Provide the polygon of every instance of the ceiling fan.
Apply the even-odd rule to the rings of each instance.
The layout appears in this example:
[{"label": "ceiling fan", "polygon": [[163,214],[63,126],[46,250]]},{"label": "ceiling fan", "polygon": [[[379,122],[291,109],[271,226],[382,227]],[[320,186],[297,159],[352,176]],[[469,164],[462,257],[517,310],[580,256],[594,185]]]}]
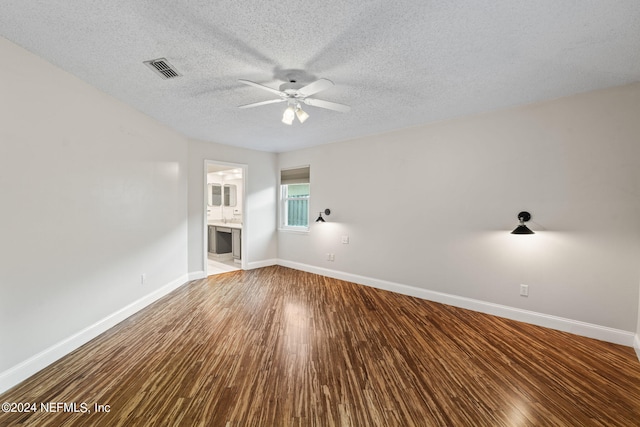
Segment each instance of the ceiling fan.
[{"label": "ceiling fan", "polygon": [[279,96],[279,98],[265,101],[248,104],[239,106],[238,108],[250,108],[274,103],[287,102],[288,105],[284,112],[282,122],[291,126],[296,116],[302,124],[309,116],[301,107],[301,103],[311,106],[318,107],[340,112],[348,112],[351,108],[346,105],[309,97],[319,92],[327,89],[333,86],[333,82],[327,79],[322,78],[306,85],[300,84],[294,79],[290,79],[289,82],[281,84],[278,90],[252,81],[240,79],[241,83],[263,89]]}]

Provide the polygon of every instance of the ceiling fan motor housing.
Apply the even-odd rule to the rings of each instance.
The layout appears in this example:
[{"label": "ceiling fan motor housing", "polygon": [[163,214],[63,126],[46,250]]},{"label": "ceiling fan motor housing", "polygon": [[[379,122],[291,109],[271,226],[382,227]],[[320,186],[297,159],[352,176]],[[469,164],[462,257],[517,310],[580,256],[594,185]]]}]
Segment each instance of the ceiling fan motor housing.
[{"label": "ceiling fan motor housing", "polygon": [[284,83],[280,85],[279,90],[288,94],[293,95],[297,92],[297,90],[305,86],[304,85],[303,83],[299,83],[295,80],[291,80],[288,82]]}]

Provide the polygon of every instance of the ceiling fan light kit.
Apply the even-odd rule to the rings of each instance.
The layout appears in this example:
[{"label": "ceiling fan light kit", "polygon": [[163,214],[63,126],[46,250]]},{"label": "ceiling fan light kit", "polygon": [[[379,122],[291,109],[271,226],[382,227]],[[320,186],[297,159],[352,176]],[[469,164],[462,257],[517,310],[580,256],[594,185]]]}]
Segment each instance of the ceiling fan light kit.
[{"label": "ceiling fan light kit", "polygon": [[302,86],[292,79],[287,83],[283,83],[277,90],[252,81],[240,79],[239,82],[265,90],[277,95],[281,98],[242,105],[237,108],[243,109],[287,101],[288,105],[283,114],[282,122],[288,125],[292,125],[296,116],[302,124],[309,118],[309,114],[301,108],[301,103],[312,106],[340,112],[346,112],[350,111],[350,107],[346,105],[318,99],[314,98],[310,98],[310,96],[327,89],[333,86],[333,82],[327,79],[319,79],[309,84]]},{"label": "ceiling fan light kit", "polygon": [[294,109],[290,104],[285,110],[283,114],[282,121],[284,123],[291,126],[295,117],[295,111]]},{"label": "ceiling fan light kit", "polygon": [[297,117],[300,123],[304,123],[309,117],[309,114],[304,111],[300,106],[298,102],[294,103],[290,102],[288,106],[283,113],[282,122],[288,125],[292,125],[295,117]]},{"label": "ceiling fan light kit", "polygon": [[300,123],[304,123],[309,117],[309,114],[307,113],[298,105],[296,111],[296,115]]}]

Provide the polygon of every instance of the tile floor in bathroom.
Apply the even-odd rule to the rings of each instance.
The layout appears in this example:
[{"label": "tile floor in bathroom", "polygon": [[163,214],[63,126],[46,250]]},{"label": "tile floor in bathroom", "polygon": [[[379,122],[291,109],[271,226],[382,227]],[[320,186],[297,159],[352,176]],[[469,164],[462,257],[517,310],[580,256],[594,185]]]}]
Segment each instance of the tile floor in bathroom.
[{"label": "tile floor in bathroom", "polygon": [[232,271],[241,270],[241,264],[236,262],[232,259],[217,258],[210,254],[208,254],[207,273],[208,276]]}]

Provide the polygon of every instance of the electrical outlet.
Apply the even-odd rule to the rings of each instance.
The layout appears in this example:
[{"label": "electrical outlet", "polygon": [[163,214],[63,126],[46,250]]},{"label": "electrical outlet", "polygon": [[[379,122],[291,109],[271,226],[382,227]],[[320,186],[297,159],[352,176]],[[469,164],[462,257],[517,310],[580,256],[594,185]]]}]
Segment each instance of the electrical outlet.
[{"label": "electrical outlet", "polygon": [[347,235],[343,235],[341,239],[342,244],[349,244],[349,236]]},{"label": "electrical outlet", "polygon": [[520,295],[526,297],[528,297],[529,293],[528,285],[522,284],[520,286]]},{"label": "electrical outlet", "polygon": [[141,275],[140,280],[140,284],[145,284],[146,280],[146,274],[144,273],[142,274]]},{"label": "electrical outlet", "polygon": [[335,261],[335,254],[331,253],[327,253],[327,261]]}]

